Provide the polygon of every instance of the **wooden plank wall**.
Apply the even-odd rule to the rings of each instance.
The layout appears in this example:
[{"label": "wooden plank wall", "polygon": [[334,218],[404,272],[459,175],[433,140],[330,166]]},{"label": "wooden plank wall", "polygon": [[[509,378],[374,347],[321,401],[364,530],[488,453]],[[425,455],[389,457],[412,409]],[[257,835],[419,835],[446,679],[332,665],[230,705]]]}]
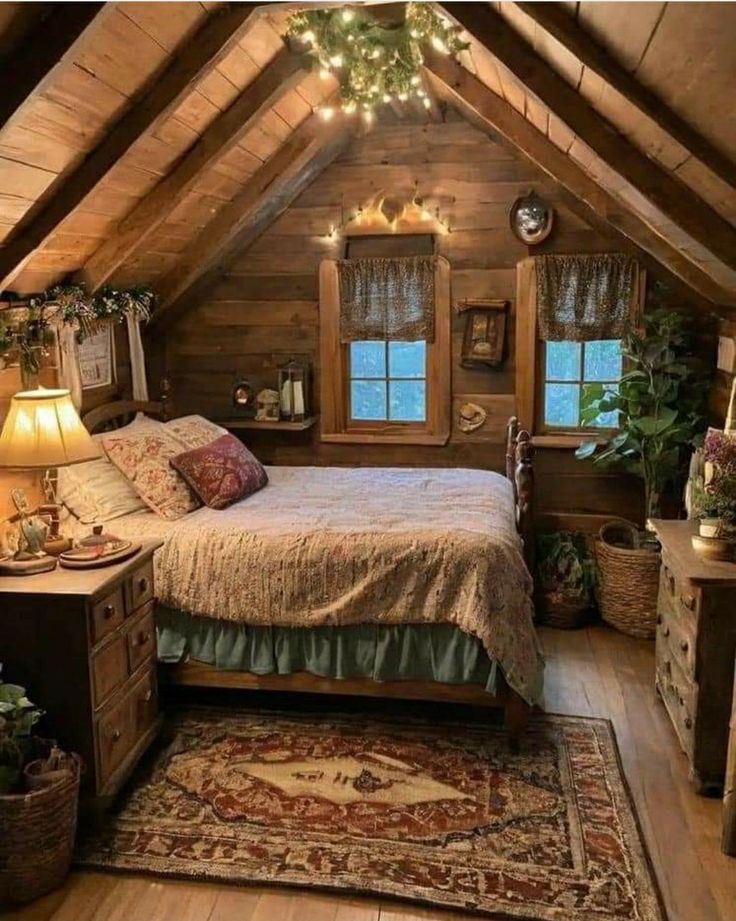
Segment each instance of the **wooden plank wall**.
[{"label": "wooden plank wall", "polygon": [[[376,128],[333,164],[253,246],[228,268],[206,298],[171,330],[163,346],[176,412],[198,412],[213,418],[228,416],[230,387],[239,376],[248,377],[257,389],[275,384],[277,366],[293,356],[306,356],[315,367],[314,397],[319,409],[318,291],[317,272],[320,259],[340,256],[345,242],[328,236],[331,227],[338,227],[379,191],[406,200],[415,188],[450,226],[450,233],[438,238],[438,250],[452,262],[452,299],[489,297],[515,299],[515,264],[531,252],[510,231],[507,214],[516,197],[534,188],[557,208],[556,229],[543,250],[561,252],[593,252],[615,249],[614,244],[594,232],[560,202],[555,188],[512,152],[461,120],[440,124],[415,124]],[[453,429],[449,444],[443,447],[320,444],[317,429],[298,435],[248,432],[247,442],[265,462],[283,464],[455,466],[503,469],[504,426],[515,409],[514,314],[512,309],[506,362],[502,370],[465,370],[458,364],[464,323],[456,316],[453,323],[452,373]],[[641,519],[641,492],[638,481],[600,472],[574,459],[569,451],[552,449],[538,452],[540,508],[555,526],[575,512],[575,522],[594,530],[612,514]],[[457,429],[457,408],[468,399],[487,409],[488,420],[483,428],[467,436]]]}]

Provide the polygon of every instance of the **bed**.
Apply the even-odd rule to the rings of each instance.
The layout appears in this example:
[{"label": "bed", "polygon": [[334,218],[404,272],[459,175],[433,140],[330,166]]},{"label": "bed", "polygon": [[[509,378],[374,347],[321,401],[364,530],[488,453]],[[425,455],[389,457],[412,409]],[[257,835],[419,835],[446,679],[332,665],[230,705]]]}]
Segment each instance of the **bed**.
[{"label": "bed", "polygon": [[[487,471],[463,469],[268,467],[268,487],[220,512],[205,507],[169,522],[146,510],[110,521],[109,529],[120,536],[161,538],[164,546],[156,553],[158,654],[172,683],[195,686],[299,691],[460,702],[504,708],[509,731],[516,735],[523,730],[531,705],[541,704],[543,664],[532,621],[531,583],[533,474],[531,441],[512,418],[508,427],[506,477]],[[83,417],[91,433],[117,428],[138,411],[162,419],[165,405],[126,401],[97,408]]]}]

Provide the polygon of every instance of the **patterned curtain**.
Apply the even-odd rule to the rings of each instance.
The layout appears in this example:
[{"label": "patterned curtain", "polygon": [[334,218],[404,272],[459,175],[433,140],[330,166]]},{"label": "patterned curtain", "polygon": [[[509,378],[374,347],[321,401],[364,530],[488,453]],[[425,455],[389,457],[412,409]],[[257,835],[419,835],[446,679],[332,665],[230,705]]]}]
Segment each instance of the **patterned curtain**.
[{"label": "patterned curtain", "polygon": [[585,341],[622,338],[629,317],[637,280],[637,263],[634,258],[619,254],[598,254],[594,255],[546,255],[535,257],[537,284],[537,308],[540,339],[557,341],[568,340]]},{"label": "patterned curtain", "polygon": [[337,261],[340,292],[340,337],[342,342],[377,339],[414,341],[419,340],[434,341],[434,279],[436,256],[419,256],[400,258],[377,258]]}]

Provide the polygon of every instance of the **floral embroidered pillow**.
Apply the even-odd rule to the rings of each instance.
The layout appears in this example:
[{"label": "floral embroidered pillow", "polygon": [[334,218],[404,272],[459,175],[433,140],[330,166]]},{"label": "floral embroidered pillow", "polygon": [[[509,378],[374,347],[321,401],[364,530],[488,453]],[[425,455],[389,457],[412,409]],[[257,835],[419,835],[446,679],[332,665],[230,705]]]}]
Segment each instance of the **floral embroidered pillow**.
[{"label": "floral embroidered pillow", "polygon": [[238,439],[230,434],[225,434],[209,444],[177,455],[169,461],[199,497],[206,506],[215,509],[222,509],[262,489],[269,481],[264,467]]},{"label": "floral embroidered pillow", "polygon": [[109,459],[127,478],[143,501],[154,511],[165,519],[176,520],[199,507],[201,503],[186,483],[169,464],[171,458],[181,453],[182,444],[162,427],[154,429],[147,428],[121,436],[112,434],[102,439],[104,449]]},{"label": "floral embroidered pillow", "polygon": [[165,424],[166,430],[182,443],[183,448],[192,449],[206,446],[227,433],[227,430],[199,415],[190,415],[171,420]]}]

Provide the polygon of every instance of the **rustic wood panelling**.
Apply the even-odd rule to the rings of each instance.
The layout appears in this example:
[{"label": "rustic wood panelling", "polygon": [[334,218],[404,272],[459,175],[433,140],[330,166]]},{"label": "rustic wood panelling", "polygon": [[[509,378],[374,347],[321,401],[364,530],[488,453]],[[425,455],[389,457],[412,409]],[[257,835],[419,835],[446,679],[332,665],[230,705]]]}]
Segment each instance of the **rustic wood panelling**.
[{"label": "rustic wood panelling", "polygon": [[[265,461],[284,464],[469,466],[502,470],[504,425],[515,408],[514,353],[516,262],[530,253],[510,232],[507,212],[516,196],[534,188],[557,206],[557,228],[543,249],[550,252],[615,250],[617,241],[604,237],[567,208],[554,185],[503,145],[451,115],[448,124],[410,124],[379,128],[353,143],[250,248],[235,258],[197,304],[168,331],[165,341],[151,344],[166,351],[166,367],[172,381],[175,409],[223,418],[230,413],[230,388],[237,377],[248,376],[256,388],[274,385],[277,366],[295,355],[309,358],[315,371],[314,399],[319,410],[318,287],[317,273],[320,260],[341,255],[345,241],[328,237],[331,226],[338,226],[381,188],[394,197],[408,196],[417,187],[431,209],[439,207],[441,216],[458,229],[437,238],[437,249],[452,262],[452,299],[495,297],[511,300],[506,364],[499,371],[461,368],[459,361],[464,324],[460,316],[453,318],[452,353],[453,424],[450,442],[443,447],[322,444],[317,429],[296,435],[248,432],[248,442]],[[594,529],[612,514],[641,519],[641,491],[637,481],[605,473],[575,460],[570,451],[539,450],[540,512],[557,525],[576,512],[576,521]],[[469,435],[457,427],[457,410],[464,401],[476,402],[489,412],[485,426]],[[422,152],[432,151],[428,163]]]}]

